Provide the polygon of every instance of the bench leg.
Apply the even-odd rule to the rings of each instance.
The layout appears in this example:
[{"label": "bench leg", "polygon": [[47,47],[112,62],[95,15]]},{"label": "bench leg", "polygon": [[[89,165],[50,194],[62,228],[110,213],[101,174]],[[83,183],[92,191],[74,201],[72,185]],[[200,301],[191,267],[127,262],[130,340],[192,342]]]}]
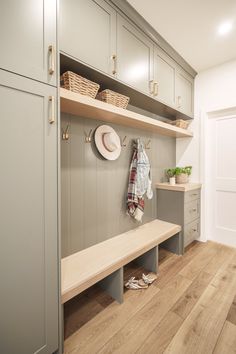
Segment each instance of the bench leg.
[{"label": "bench leg", "polygon": [[153,273],[158,273],[158,246],[155,247],[142,255],[135,260],[135,264],[136,263],[140,266],[145,268],[148,271],[155,272]]},{"label": "bench leg", "polygon": [[118,302],[121,303],[123,302],[123,292],[124,288],[123,279],[123,267],[122,267],[99,282],[99,284],[103,290],[104,290],[113,298]]},{"label": "bench leg", "polygon": [[179,255],[182,255],[183,253],[183,247],[182,236],[182,232],[179,233],[173,236],[167,240],[162,243],[161,242],[161,246],[169,251]]}]

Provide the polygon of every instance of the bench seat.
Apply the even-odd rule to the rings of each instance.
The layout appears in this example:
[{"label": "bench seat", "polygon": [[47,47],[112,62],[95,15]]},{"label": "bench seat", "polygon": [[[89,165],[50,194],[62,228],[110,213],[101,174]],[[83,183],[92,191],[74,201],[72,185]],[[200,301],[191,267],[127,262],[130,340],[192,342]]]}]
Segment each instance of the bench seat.
[{"label": "bench seat", "polygon": [[156,219],[137,228],[114,237],[71,255],[62,259],[61,264],[62,303],[64,303],[96,283],[107,277],[133,260],[146,253],[168,239],[177,234],[181,231],[181,226],[169,223]]}]

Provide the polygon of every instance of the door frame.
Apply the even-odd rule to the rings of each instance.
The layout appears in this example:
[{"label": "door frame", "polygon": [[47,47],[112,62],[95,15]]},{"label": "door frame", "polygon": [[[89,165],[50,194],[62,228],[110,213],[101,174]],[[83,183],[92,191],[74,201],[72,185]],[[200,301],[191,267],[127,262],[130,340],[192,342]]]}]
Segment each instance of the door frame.
[{"label": "door frame", "polygon": [[212,216],[211,200],[212,194],[210,178],[210,167],[208,163],[210,156],[211,152],[210,135],[211,133],[210,126],[212,119],[223,118],[229,119],[236,116],[236,106],[232,107],[219,109],[205,112],[200,112],[200,135],[202,138],[200,141],[200,179],[202,182],[202,195],[201,218],[201,236],[200,240],[204,242],[208,240],[214,240],[211,234]]}]

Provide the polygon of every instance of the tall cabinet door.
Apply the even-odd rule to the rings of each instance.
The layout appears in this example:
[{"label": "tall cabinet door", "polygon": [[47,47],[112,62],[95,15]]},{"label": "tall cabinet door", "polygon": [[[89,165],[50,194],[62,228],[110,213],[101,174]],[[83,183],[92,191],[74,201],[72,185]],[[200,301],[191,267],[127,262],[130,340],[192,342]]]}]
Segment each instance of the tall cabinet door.
[{"label": "tall cabinet door", "polygon": [[0,224],[1,229],[0,270],[1,295],[0,308],[0,353],[19,354],[51,354],[58,349],[58,305],[59,301],[58,276],[57,219],[57,132],[56,121],[50,124],[48,119],[53,120],[55,112],[53,96],[56,100],[56,89],[48,85],[43,84],[0,70],[0,109],[1,125],[0,154],[1,167],[0,182]]},{"label": "tall cabinet door", "polygon": [[119,15],[117,15],[117,78],[127,84],[147,94],[150,94],[150,82],[153,78],[153,44],[145,35],[129,22],[125,19]]},{"label": "tall cabinet door", "polygon": [[155,83],[154,90],[154,95],[157,99],[162,101],[168,105],[175,106],[175,71],[176,65],[174,61],[164,52],[159,48],[155,46],[154,53],[154,79]]},{"label": "tall cabinet door", "polygon": [[191,117],[193,117],[194,105],[193,107],[194,83],[194,79],[181,69],[178,69],[176,73],[176,99],[177,109],[181,111]]},{"label": "tall cabinet door", "polygon": [[59,27],[60,35],[60,47],[61,51],[108,74],[112,74],[114,61],[111,57],[115,54],[116,36],[116,11],[103,0],[62,0],[60,4],[60,23]]},{"label": "tall cabinet door", "polygon": [[0,46],[1,50],[0,61],[0,69],[4,69],[33,79],[53,85],[56,85],[56,72],[55,68],[56,64],[56,9],[57,0],[39,0],[35,1],[29,0],[1,0],[0,13]]}]

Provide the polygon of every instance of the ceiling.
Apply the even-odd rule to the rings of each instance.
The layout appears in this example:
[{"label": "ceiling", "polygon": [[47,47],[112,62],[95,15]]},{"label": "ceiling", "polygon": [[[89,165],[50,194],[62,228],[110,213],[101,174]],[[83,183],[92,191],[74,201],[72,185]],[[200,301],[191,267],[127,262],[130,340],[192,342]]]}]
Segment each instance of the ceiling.
[{"label": "ceiling", "polygon": [[[218,65],[231,60],[236,59],[236,0],[144,0],[127,0],[152,26],[197,72],[204,70],[210,67]],[[219,26],[229,21],[233,26],[230,33],[223,35],[218,35]]]}]

